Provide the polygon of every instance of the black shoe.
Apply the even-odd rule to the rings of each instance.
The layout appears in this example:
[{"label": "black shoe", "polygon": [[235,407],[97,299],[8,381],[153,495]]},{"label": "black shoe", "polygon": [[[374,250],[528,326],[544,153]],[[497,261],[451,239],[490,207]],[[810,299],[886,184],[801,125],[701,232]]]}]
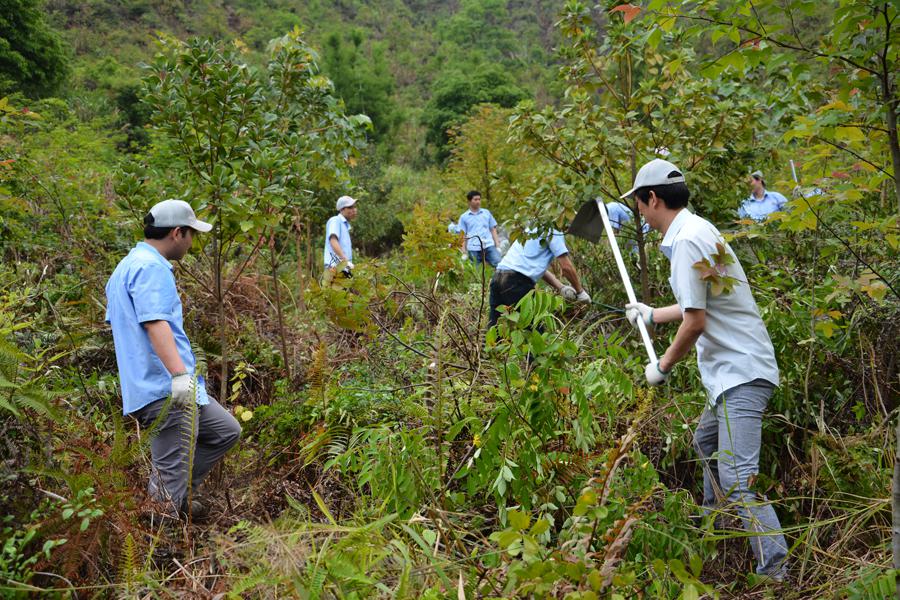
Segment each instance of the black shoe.
[{"label": "black shoe", "polygon": [[189,504],[186,499],[182,504],[179,513],[184,518],[188,518],[188,514],[191,521],[198,522],[206,520],[209,516],[210,510],[208,505],[198,500],[192,500]]}]

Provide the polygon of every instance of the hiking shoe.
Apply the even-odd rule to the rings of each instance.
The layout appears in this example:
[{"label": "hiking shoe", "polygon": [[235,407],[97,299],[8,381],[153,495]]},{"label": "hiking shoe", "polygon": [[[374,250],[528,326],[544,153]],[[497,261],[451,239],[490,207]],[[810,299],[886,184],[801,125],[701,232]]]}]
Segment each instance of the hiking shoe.
[{"label": "hiking shoe", "polygon": [[209,518],[210,510],[209,506],[205,503],[195,499],[188,503],[186,498],[182,503],[179,513],[184,518],[188,518],[188,509],[189,511],[190,521],[201,522]]}]

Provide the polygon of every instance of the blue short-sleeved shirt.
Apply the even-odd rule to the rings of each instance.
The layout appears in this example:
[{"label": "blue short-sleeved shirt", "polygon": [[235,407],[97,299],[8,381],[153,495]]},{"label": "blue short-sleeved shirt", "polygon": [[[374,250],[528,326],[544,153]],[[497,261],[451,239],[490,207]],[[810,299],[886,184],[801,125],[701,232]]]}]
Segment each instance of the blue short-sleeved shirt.
[{"label": "blue short-sleeved shirt", "polygon": [[338,242],[347,260],[352,262],[352,244],[350,234],[351,227],[349,222],[342,214],[337,214],[329,219],[326,224],[326,230],[323,256],[325,268],[333,267],[339,264],[341,260],[335,253],[331,247],[329,239],[333,236],[337,236]]},{"label": "blue short-sleeved shirt", "polygon": [[[775,385],[779,384],[779,372],[772,344],[755,302],[745,273],[739,261],[718,230],[708,221],[683,208],[670,225],[661,244],[661,250],[671,260],[670,282],[674,295],[682,312],[688,309],[702,309],[706,311],[705,329],[695,344],[700,374],[711,405],[715,406],[717,398],[725,391],[756,379],[764,379]],[[694,266],[699,261],[708,261],[718,253],[717,244],[722,245],[732,260],[731,264],[722,266],[726,275],[735,279],[732,291],[714,296],[709,291],[709,285]]]},{"label": "blue short-sleeved shirt", "polygon": [[497,226],[497,222],[489,210],[482,208],[475,212],[469,210],[462,214],[459,220],[458,229],[466,234],[468,251],[479,251],[495,246],[491,230]]},{"label": "blue short-sleeved shirt", "polygon": [[751,218],[757,221],[764,221],[771,213],[783,210],[788,201],[781,193],[765,190],[762,198],[758,199],[752,194],[741,205],[738,212],[740,218]]},{"label": "blue short-sleeved shirt", "polygon": [[[610,202],[605,204],[609,216],[612,227],[617,231],[621,229],[626,224],[631,222],[633,218],[633,213],[631,209],[622,203],[618,202]],[[650,228],[646,221],[642,226],[643,233],[648,233]]]},{"label": "blue short-sleeved shirt", "polygon": [[[178,352],[188,372],[194,374],[196,360],[183,327],[182,304],[176,288],[172,265],[153,246],[140,241],[119,263],[106,284],[107,307],[105,320],[111,325],[123,399],[123,414],[129,414],[156,400],[168,397],[171,393],[171,375],[153,349],[143,323],[164,320],[170,324]],[[209,404],[203,377],[198,377],[196,397],[198,405]]]},{"label": "blue short-sleeved shirt", "polygon": [[[536,282],[540,280],[552,261],[556,258],[569,252],[566,246],[563,233],[553,229],[548,237],[534,237],[526,240],[524,244],[517,240],[510,247],[496,269],[502,271],[515,271],[530,278]],[[535,230],[528,230],[525,234],[533,234]]]}]

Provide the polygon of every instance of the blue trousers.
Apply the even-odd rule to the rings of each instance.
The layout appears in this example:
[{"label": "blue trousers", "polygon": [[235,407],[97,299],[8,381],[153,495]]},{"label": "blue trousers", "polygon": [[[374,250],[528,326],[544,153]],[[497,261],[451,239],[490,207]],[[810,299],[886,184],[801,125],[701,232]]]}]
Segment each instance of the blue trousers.
[{"label": "blue trousers", "polygon": [[498,248],[495,246],[489,246],[482,251],[480,250],[468,250],[469,259],[477,265],[486,262],[496,268],[502,258]]},{"label": "blue trousers", "polygon": [[779,580],[784,577],[787,546],[778,517],[766,498],[751,489],[758,472],[761,438],[762,417],[775,386],[766,380],[758,379],[729,389],[719,396],[715,408],[707,406],[695,431],[694,445],[704,469],[704,511],[709,512],[723,508],[736,509],[747,532],[758,534],[749,538],[757,566],[757,573],[768,575]]}]

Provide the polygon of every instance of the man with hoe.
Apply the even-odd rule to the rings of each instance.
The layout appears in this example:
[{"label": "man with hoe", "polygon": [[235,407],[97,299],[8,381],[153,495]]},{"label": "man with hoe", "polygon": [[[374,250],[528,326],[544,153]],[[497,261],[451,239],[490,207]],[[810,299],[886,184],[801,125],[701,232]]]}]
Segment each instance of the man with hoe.
[{"label": "man with hoe", "polygon": [[162,503],[170,516],[189,515],[195,519],[207,516],[208,507],[190,498],[212,468],[239,439],[241,430],[237,420],[206,392],[204,378],[196,373],[196,360],[183,325],[182,306],[170,261],[178,261],[186,255],[197,232],[209,232],[213,226],[197,219],[190,205],[182,200],[166,200],[155,204],[144,218],[144,238],[118,264],[106,285],[107,306],[106,321],[111,325],[122,393],[124,414],[133,416],[144,430],[152,430],[151,452],[152,466],[148,489],[152,497]]},{"label": "man with hoe", "polygon": [[642,303],[626,305],[627,318],[636,326],[639,318],[647,325],[680,322],[675,338],[658,361],[646,365],[645,373],[648,383],[659,386],[666,381],[675,365],[695,347],[701,376],[709,400],[696,430],[694,445],[704,466],[704,487],[703,508],[710,513],[726,500],[737,509],[750,539],[759,574],[780,582],[784,577],[787,548],[779,520],[772,506],[751,488],[758,473],[762,416],[780,378],[772,344],[739,261],[714,225],[686,209],[690,194],[683,175],[673,163],[655,158],[637,172],[634,187],[622,197],[636,196],[640,213],[649,225],[662,233],[661,250],[670,261],[670,282],[677,304],[658,309]]},{"label": "man with hoe", "polygon": [[497,231],[497,222],[490,211],[481,207],[481,192],[472,189],[467,195],[469,209],[460,216],[458,230],[465,234],[464,248],[468,251],[469,259],[477,265],[486,262],[496,268],[501,259],[500,246],[500,241]]},{"label": "man with hoe", "polygon": [[[490,304],[489,327],[496,325],[500,315],[498,308],[502,306],[514,306],[529,292],[534,288],[538,280],[542,279],[567,300],[589,304],[592,299],[582,286],[566,245],[563,233],[557,230],[551,230],[547,235],[530,237],[523,243],[518,240],[512,244],[506,254],[499,263],[490,283]],[[558,263],[563,276],[573,285],[564,285],[547,269],[554,260]],[[527,233],[534,234],[533,230]]]},{"label": "man with hoe", "polygon": [[350,222],[356,218],[358,213],[357,200],[347,195],[338,198],[336,205],[337,214],[327,220],[324,250],[323,255],[325,269],[336,269],[339,265],[344,264],[342,271],[345,277],[352,277],[352,270],[354,266],[352,262],[353,252],[350,234],[351,227]]}]

